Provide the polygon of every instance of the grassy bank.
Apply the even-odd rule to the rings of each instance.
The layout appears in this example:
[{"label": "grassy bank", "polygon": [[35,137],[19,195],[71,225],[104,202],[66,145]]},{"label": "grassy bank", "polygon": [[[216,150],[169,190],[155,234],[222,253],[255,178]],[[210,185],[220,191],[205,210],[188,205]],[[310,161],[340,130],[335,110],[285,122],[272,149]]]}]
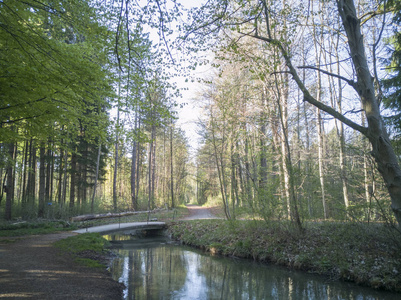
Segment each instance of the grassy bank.
[{"label": "grassy bank", "polygon": [[331,278],[355,282],[359,284],[385,290],[401,292],[401,237],[399,233],[382,225],[350,224],[334,223],[309,224],[302,233],[290,225],[273,223],[269,224],[259,221],[192,220],[172,223],[169,227],[169,231],[173,238],[180,240],[185,244],[200,248],[218,254],[253,259],[258,261],[286,266],[292,268],[325,275]]},{"label": "grassy bank", "polygon": [[86,266],[100,268],[105,268],[109,257],[109,250],[106,250],[110,243],[105,239],[98,233],[87,233],[69,237],[65,239],[60,240],[54,243],[54,246],[60,249],[65,253],[72,256],[75,262]]},{"label": "grassy bank", "polygon": [[13,237],[30,235],[47,234],[59,231],[70,231],[78,228],[77,227],[67,222],[59,220],[61,221],[44,221],[28,222],[6,223],[0,223],[0,237]]}]

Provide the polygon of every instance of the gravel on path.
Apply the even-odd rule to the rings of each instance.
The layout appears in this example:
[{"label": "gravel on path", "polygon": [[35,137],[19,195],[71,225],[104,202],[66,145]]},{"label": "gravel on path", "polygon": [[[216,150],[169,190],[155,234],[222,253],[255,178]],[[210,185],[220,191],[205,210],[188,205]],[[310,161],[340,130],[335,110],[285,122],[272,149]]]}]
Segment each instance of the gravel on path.
[{"label": "gravel on path", "polygon": [[113,280],[107,270],[103,269],[90,268],[81,266],[74,262],[69,255],[63,253],[58,249],[52,246],[52,243],[58,240],[66,238],[75,234],[68,232],[25,237],[9,238],[0,238],[0,299],[112,299],[122,299],[122,292],[123,288],[121,284]]}]

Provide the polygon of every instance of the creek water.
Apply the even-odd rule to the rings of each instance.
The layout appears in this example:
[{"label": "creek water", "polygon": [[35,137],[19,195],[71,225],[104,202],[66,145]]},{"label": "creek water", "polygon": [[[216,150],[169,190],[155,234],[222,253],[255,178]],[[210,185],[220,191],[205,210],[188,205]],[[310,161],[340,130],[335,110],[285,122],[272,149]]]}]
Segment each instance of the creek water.
[{"label": "creek water", "polygon": [[286,300],[311,299],[341,299],[374,300],[401,299],[401,295],[361,287],[348,283],[331,280],[323,277],[302,272],[292,271],[280,267],[256,263],[253,261],[215,256],[184,246],[163,237],[136,237],[120,235],[110,235],[105,237],[112,242],[114,250],[118,255],[109,267],[114,279],[123,283],[126,287],[124,293],[124,299],[241,299],[282,299]]}]

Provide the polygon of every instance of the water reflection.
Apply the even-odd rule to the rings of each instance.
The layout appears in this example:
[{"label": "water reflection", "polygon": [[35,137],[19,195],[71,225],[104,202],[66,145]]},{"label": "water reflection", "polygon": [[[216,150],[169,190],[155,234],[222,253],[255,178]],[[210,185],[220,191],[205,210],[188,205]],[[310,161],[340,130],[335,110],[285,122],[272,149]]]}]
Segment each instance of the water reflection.
[{"label": "water reflection", "polygon": [[114,260],[110,268],[114,278],[125,284],[127,288],[124,295],[124,299],[287,299],[291,300],[306,299],[356,299],[360,300],[399,299],[399,295],[359,287],[341,282],[331,282],[319,277],[301,272],[295,272],[273,266],[267,266],[243,260],[215,257],[182,246],[163,238],[142,238],[115,236],[108,236],[107,239],[114,241],[119,258]]}]

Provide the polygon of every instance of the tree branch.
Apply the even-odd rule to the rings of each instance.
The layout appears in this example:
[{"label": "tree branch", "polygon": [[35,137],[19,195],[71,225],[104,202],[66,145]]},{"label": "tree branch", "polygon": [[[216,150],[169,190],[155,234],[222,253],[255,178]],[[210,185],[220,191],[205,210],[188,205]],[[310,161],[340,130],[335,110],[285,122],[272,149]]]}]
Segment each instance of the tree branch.
[{"label": "tree branch", "polygon": [[45,112],[45,113],[33,116],[19,118],[19,119],[12,120],[6,121],[1,121],[2,126],[4,124],[11,124],[16,123],[20,121],[32,119],[43,116],[47,114],[49,114],[49,112]]},{"label": "tree branch", "polygon": [[312,69],[318,71],[322,73],[330,76],[335,77],[342,80],[346,82],[355,89],[357,85],[353,80],[350,80],[340,75],[329,72],[324,70],[317,67],[311,66],[299,66],[296,68],[305,69]]},{"label": "tree branch", "polygon": [[163,17],[163,12],[160,6],[159,0],[156,0],[157,5],[159,10],[160,18],[160,22],[162,37],[167,49],[167,51],[171,59],[173,64],[175,64],[174,59],[171,54],[170,49],[167,42],[164,32],[164,27],[165,29]]},{"label": "tree branch", "polygon": [[27,105],[38,102],[42,101],[48,98],[46,97],[41,98],[36,100],[30,101],[27,102],[14,105],[7,106],[3,107],[0,107],[0,110],[3,110],[17,107],[25,105]]},{"label": "tree branch", "polygon": [[[268,38],[261,36],[253,35],[248,35],[249,36],[266,42],[275,46],[278,47],[292,76],[296,83],[298,87],[302,92],[304,96],[304,101],[308,102],[314,106],[324,111],[338,120],[361,133],[366,136],[368,135],[368,129],[358,124],[347,118],[342,114],[337,111],[331,107],[315,99],[310,93],[300,78],[296,70],[292,64],[291,60],[289,55],[280,41],[276,39]],[[242,33],[242,34],[247,35],[247,34]]]}]

